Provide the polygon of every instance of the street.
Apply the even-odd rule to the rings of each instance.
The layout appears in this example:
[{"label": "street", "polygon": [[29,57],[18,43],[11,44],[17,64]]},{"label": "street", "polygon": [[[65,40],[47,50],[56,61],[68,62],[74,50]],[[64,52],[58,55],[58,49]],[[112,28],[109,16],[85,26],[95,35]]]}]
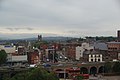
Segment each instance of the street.
[{"label": "street", "polygon": [[90,76],[89,79],[86,80],[120,80],[120,76],[106,76],[102,77],[104,76],[100,77],[96,77]]}]

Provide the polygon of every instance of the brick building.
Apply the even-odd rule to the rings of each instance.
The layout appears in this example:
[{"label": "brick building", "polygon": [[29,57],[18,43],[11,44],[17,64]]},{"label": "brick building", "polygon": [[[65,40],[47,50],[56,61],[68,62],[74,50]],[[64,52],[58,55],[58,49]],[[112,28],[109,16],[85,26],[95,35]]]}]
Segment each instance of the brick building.
[{"label": "brick building", "polygon": [[120,42],[108,42],[108,54],[110,54],[110,57],[113,59],[118,59],[118,54],[120,51]]},{"label": "brick building", "polygon": [[62,45],[61,43],[62,50],[64,55],[69,59],[75,60],[76,54],[76,48],[77,46],[81,46],[81,44],[79,43],[63,43]]},{"label": "brick building", "polygon": [[39,63],[40,59],[39,52],[36,50],[35,50],[31,52],[28,52],[28,60],[29,64],[35,64]]}]

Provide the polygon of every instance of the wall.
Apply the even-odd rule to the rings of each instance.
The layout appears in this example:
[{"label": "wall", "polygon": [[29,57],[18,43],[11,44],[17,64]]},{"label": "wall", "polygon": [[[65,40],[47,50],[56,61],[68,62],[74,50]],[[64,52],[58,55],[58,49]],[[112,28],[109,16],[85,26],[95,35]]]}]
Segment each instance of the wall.
[{"label": "wall", "polygon": [[17,56],[12,56],[12,60],[10,61],[27,61],[27,55],[21,55]]}]

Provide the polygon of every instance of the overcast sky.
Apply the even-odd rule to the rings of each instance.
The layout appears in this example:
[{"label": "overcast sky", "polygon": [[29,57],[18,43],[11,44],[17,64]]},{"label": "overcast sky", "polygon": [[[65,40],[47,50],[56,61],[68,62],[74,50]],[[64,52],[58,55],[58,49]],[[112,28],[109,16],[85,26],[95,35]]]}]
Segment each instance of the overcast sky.
[{"label": "overcast sky", "polygon": [[42,34],[46,36],[70,36],[74,37],[89,36],[116,36],[116,31],[120,29],[120,4],[119,0],[0,0],[0,37],[10,36],[15,37],[21,37],[24,35],[25,37],[32,34]]}]

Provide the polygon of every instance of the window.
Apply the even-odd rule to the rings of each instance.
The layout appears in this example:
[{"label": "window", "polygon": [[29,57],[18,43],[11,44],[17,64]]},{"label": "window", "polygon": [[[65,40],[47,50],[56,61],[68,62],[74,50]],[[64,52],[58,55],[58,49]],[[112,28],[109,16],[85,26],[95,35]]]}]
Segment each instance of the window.
[{"label": "window", "polygon": [[100,61],[100,59],[97,60]]},{"label": "window", "polygon": [[93,59],[90,60],[93,62]]},{"label": "window", "polygon": [[90,56],[93,57],[93,55]]},{"label": "window", "polygon": [[100,58],[100,55],[99,56]]},{"label": "window", "polygon": [[97,62],[96,58],[95,61],[96,62]]}]

